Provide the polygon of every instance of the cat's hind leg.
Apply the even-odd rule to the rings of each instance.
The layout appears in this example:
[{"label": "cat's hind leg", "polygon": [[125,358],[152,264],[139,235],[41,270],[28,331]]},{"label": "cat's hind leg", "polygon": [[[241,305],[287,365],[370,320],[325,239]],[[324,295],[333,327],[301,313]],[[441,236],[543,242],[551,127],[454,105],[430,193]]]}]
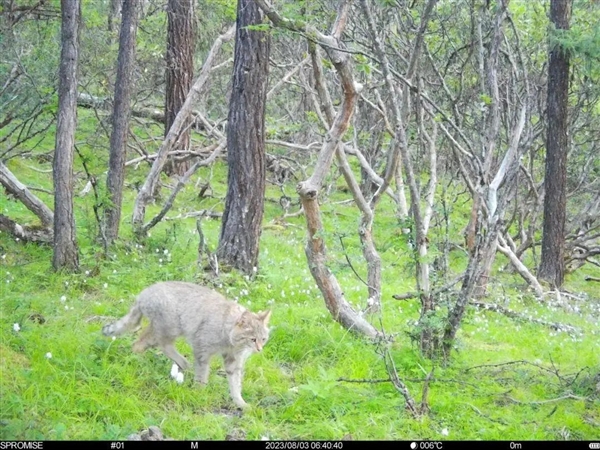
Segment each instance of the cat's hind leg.
[{"label": "cat's hind leg", "polygon": [[150,348],[155,347],[158,343],[157,339],[154,332],[152,325],[150,324],[143,330],[140,336],[137,341],[133,345],[133,351],[137,353],[141,353]]}]

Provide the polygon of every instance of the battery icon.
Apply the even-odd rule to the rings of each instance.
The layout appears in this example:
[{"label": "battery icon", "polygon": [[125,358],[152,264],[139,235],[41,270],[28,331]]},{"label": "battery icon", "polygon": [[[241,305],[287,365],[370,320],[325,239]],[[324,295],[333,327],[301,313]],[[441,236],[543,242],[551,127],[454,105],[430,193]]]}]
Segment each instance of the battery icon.
[{"label": "battery icon", "polygon": [[589,446],[590,449],[600,449],[600,443],[596,443],[598,442],[594,443],[590,443]]}]

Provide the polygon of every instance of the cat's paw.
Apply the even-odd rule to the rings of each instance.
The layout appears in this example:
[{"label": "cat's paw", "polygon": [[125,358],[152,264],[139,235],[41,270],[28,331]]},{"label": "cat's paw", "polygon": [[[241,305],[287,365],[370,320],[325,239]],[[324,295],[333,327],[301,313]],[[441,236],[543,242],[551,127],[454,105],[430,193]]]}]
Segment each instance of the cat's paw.
[{"label": "cat's paw", "polygon": [[206,386],[208,384],[208,380],[207,379],[203,379],[199,377],[195,376],[197,377],[194,377],[194,381],[202,386]]},{"label": "cat's paw", "polygon": [[114,336],[115,331],[115,327],[114,324],[108,324],[104,326],[103,325],[102,331],[103,335],[107,336],[109,337]]},{"label": "cat's paw", "polygon": [[249,407],[251,406],[247,403],[241,398],[237,399],[234,399],[234,402],[238,408],[245,409],[251,408]]}]

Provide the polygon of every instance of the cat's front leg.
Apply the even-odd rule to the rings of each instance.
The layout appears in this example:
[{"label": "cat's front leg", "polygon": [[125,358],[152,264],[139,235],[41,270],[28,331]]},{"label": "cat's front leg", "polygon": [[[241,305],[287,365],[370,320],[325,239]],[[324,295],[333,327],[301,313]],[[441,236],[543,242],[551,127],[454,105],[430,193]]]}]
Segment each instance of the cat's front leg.
[{"label": "cat's front leg", "polygon": [[195,381],[196,381],[202,384],[207,384],[209,376],[210,370],[210,355],[204,354],[195,355]]},{"label": "cat's front leg", "polygon": [[227,371],[228,381],[229,382],[230,394],[234,402],[238,407],[242,408],[246,408],[249,406],[243,399],[241,395],[242,376],[242,372],[241,368],[233,371],[234,372]]},{"label": "cat's front leg", "polygon": [[225,367],[227,375],[231,397],[236,405],[241,408],[245,408],[249,406],[242,398],[241,394],[243,371],[243,362],[238,354],[237,356],[231,355],[227,355],[224,359]]}]

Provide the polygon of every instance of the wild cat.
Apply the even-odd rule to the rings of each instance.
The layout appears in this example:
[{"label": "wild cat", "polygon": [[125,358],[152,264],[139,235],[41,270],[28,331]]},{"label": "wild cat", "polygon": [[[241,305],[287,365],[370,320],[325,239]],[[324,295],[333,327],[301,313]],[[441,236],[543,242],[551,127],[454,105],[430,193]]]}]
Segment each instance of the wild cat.
[{"label": "wild cat", "polygon": [[186,282],[168,281],[152,285],[141,292],[128,314],[116,322],[103,327],[102,331],[105,336],[118,336],[138,326],[143,316],[147,317],[150,322],[133,346],[133,352],[142,352],[151,347],[158,347],[183,370],[187,369],[188,363],[184,357],[178,353],[173,344],[177,337],[184,336],[192,347],[195,361],[195,380],[203,384],[208,382],[211,357],[217,354],[222,355],[227,375],[231,397],[238,408],[247,406],[241,395],[243,368],[246,360],[252,353],[261,351],[269,336],[268,324],[272,311],[253,313],[209,288]]}]

